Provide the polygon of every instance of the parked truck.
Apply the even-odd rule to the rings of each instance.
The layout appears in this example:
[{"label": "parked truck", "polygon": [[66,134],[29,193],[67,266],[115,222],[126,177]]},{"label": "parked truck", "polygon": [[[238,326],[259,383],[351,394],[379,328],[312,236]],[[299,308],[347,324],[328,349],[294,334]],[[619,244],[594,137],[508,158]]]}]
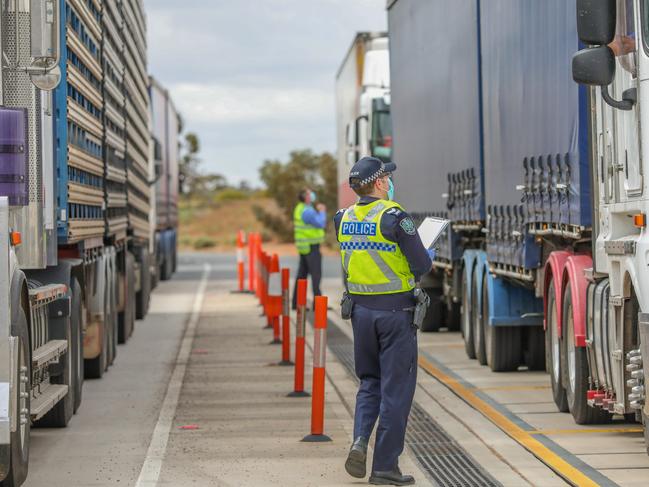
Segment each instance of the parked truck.
[{"label": "parked truck", "polygon": [[389,55],[387,34],[363,32],[356,35],[336,76],[337,157],[338,161],[339,195],[339,203],[341,207],[348,206],[354,202],[355,196],[347,181],[349,172],[353,163],[363,156],[372,155],[386,161],[391,161],[392,130],[391,126],[390,109]]},{"label": "parked truck", "polygon": [[116,357],[117,343],[126,341],[133,332],[135,318],[146,315],[153,278],[158,270],[150,215],[156,171],[150,148],[148,76],[146,66],[146,25],[142,0],[50,0],[0,1],[0,6],[0,50],[2,61],[0,81],[0,486],[18,486],[24,482],[28,470],[30,426],[65,427],[81,404],[84,377],[100,378]]},{"label": "parked truck", "polygon": [[[440,246],[433,271],[421,281],[433,299],[427,322],[428,329],[437,329],[444,320],[449,327],[461,325],[467,354],[496,371],[514,370],[521,365],[550,372],[554,400],[561,411],[570,411],[579,424],[609,421],[613,413],[642,421],[646,416],[644,377],[649,371],[649,327],[646,214],[648,207],[646,180],[647,143],[640,143],[649,122],[641,123],[642,88],[649,66],[646,0],[549,0],[535,3],[522,0],[394,0],[388,2],[394,155],[399,164],[397,198],[420,219],[428,215],[446,216],[452,223]],[[596,45],[574,57],[581,45]],[[576,85],[572,77],[577,80],[597,88]]]},{"label": "parked truck", "polygon": [[152,217],[155,224],[151,226],[154,232],[153,238],[155,249],[157,274],[162,281],[169,279],[176,269],[177,259],[178,194],[179,190],[179,155],[180,145],[179,134],[182,130],[182,121],[167,90],[151,76],[149,84],[152,142],[152,151],[157,180],[155,190],[154,212]]}]

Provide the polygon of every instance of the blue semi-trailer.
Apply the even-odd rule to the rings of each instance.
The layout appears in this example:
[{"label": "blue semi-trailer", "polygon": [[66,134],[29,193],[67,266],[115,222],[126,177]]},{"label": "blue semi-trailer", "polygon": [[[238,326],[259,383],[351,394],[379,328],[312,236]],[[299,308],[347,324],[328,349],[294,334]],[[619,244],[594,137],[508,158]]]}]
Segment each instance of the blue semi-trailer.
[{"label": "blue semi-trailer", "polygon": [[518,0],[396,0],[388,2],[394,147],[400,201],[417,216],[444,215],[452,221],[431,272],[421,282],[433,299],[425,327],[435,331],[442,325],[462,328],[467,354],[496,371],[514,370],[521,366],[549,371],[555,404],[581,424],[609,421],[614,413],[646,422],[649,412],[645,399],[645,379],[649,369],[649,292],[647,213],[647,144],[641,144],[649,121],[642,122],[643,86],[649,82],[649,26],[642,14],[649,6],[641,0],[548,0],[541,2]]}]

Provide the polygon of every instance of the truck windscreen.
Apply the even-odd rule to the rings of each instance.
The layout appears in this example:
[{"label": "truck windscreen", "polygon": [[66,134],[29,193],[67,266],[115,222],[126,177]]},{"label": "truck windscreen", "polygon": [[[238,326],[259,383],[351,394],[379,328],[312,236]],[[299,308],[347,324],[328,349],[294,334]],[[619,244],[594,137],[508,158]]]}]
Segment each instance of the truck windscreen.
[{"label": "truck windscreen", "polygon": [[388,163],[391,159],[392,149],[392,124],[390,111],[380,110],[382,111],[375,111],[373,115],[372,132],[372,154]]}]

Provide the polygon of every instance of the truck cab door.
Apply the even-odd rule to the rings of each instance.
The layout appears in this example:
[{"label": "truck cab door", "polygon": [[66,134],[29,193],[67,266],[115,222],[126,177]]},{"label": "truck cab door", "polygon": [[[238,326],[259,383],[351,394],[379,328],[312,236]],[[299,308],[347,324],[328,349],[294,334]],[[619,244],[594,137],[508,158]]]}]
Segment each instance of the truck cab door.
[{"label": "truck cab door", "polygon": [[[607,120],[607,129],[612,139],[612,157],[608,170],[613,180],[614,202],[626,202],[642,195],[643,187],[643,175],[641,165],[640,124],[639,103],[635,103],[632,110],[606,109],[604,115]],[[635,89],[639,94],[641,87],[639,72],[639,53],[641,49],[639,30],[639,4],[633,0],[618,0],[617,30],[615,39],[611,46],[616,55],[617,70],[614,82],[610,88],[613,97],[618,100],[623,98],[623,93]]]},{"label": "truck cab door", "polygon": [[351,167],[358,159],[358,150],[356,142],[357,137],[356,128],[356,122],[351,123],[347,124],[346,131],[346,161],[348,166]]}]

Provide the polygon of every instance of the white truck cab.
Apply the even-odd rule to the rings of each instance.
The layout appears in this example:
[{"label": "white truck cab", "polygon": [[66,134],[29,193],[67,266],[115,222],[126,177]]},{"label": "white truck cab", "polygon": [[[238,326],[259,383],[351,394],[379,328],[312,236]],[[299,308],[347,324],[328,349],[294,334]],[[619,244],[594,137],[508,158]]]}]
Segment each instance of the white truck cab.
[{"label": "white truck cab", "polygon": [[637,413],[638,419],[643,408],[645,418],[649,410],[645,404],[644,378],[649,372],[649,235],[647,231],[647,216],[649,212],[648,162],[649,158],[649,62],[649,0],[604,0],[600,2],[577,1],[579,38],[587,47],[576,54],[573,60],[573,75],[576,82],[589,86],[590,106],[591,162],[593,182],[593,270],[588,272],[590,281],[587,315],[587,338],[589,373],[592,386],[589,403],[619,414]]}]

